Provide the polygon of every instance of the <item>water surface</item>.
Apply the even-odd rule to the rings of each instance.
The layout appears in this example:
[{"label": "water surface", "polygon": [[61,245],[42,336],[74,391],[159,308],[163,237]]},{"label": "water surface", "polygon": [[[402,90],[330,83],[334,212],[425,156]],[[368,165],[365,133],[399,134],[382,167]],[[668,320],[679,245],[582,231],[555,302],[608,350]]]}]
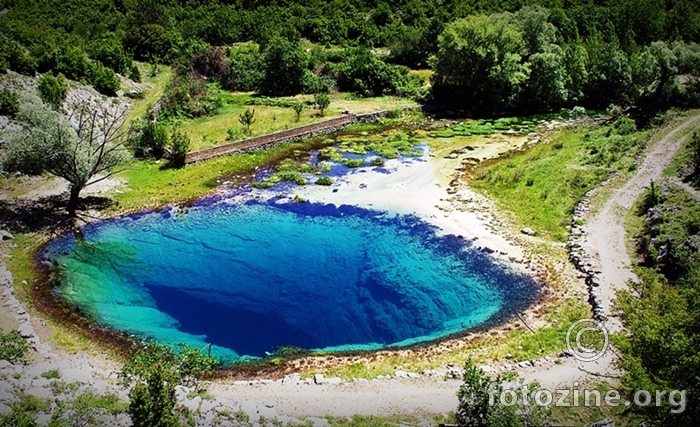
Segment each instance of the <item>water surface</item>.
[{"label": "water surface", "polygon": [[201,347],[211,342],[214,353],[228,362],[244,357],[260,357],[282,346],[332,350],[381,348],[385,346],[414,344],[454,334],[482,325],[523,307],[535,297],[537,287],[532,279],[495,262],[491,257],[471,247],[469,242],[457,236],[440,236],[436,228],[416,218],[345,206],[267,202],[234,203],[216,200],[184,211],[174,208],[92,224],[84,228],[85,241],[78,243],[72,235],[50,243],[43,255],[58,262],[64,278],[56,291],[61,298],[85,311],[98,323],[145,338],[152,338],[171,345],[181,343]]}]

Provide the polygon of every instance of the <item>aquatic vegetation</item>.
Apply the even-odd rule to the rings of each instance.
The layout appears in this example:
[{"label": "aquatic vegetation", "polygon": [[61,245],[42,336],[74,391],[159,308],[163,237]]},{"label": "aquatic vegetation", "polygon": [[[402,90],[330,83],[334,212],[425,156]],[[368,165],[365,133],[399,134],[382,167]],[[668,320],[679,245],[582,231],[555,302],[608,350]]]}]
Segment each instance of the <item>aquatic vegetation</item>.
[{"label": "aquatic vegetation", "polygon": [[447,129],[431,132],[430,136],[434,138],[449,138],[457,136],[488,135],[494,135],[497,131],[506,132],[514,132],[522,134],[527,134],[538,130],[539,126],[531,121],[518,119],[520,118],[500,118],[496,120],[476,120],[466,121]]},{"label": "aquatic vegetation", "polygon": [[319,185],[329,186],[332,185],[333,181],[332,178],[331,178],[327,176],[322,176],[317,179],[316,184]]}]

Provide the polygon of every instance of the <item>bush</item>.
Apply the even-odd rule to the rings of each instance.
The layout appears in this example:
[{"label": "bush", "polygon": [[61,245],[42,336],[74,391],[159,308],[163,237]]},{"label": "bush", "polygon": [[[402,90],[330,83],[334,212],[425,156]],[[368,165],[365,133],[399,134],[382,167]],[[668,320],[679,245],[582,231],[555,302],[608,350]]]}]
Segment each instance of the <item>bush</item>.
[{"label": "bush", "polygon": [[177,130],[173,130],[170,139],[170,163],[175,167],[179,168],[185,165],[186,156],[190,149],[191,145],[189,137],[185,134]]},{"label": "bush", "polygon": [[0,92],[0,115],[3,115],[11,117],[15,116],[19,109],[19,95],[15,92],[11,91],[7,89],[2,89]]},{"label": "bush", "polygon": [[39,79],[38,84],[38,89],[39,95],[43,102],[47,104],[52,105],[55,109],[59,109],[66,97],[68,89],[68,86],[63,75],[59,74],[55,77],[48,73]]},{"label": "bush", "polygon": [[120,79],[112,70],[99,63],[95,63],[91,73],[90,82],[96,90],[102,94],[110,96],[115,96],[117,91],[120,89]]},{"label": "bush", "polygon": [[135,155],[138,157],[146,157],[151,156],[157,159],[162,158],[165,153],[165,149],[168,144],[168,136],[164,126],[155,122],[149,122],[142,128],[140,138],[138,138],[138,144],[135,148]]},{"label": "bush", "polygon": [[130,402],[128,411],[134,425],[141,427],[173,427],[181,425],[175,412],[176,401],[175,396],[175,387],[180,384],[197,387],[196,380],[200,376],[208,374],[219,363],[216,359],[186,345],[181,345],[181,353],[176,353],[170,348],[164,345],[152,344],[136,353],[132,359],[125,365],[119,375],[123,385],[132,387],[129,393]]},{"label": "bush", "polygon": [[0,360],[6,360],[14,364],[26,364],[27,362],[26,356],[29,350],[29,347],[26,341],[20,336],[19,332],[15,330],[2,335],[0,335]]},{"label": "bush", "polygon": [[142,78],[140,70],[137,64],[133,64],[130,71],[129,76],[130,79],[135,82],[140,83],[142,80]]},{"label": "bush", "polygon": [[[517,399],[515,404],[503,406],[501,396],[506,389],[505,384],[516,379],[518,374],[499,375],[493,380],[479,368],[469,359],[465,364],[464,381],[457,394],[459,401],[459,405],[456,412],[458,427],[484,427],[493,426],[514,427],[527,426],[532,427],[545,425],[546,410],[536,405],[530,406],[523,402],[523,387],[512,387]],[[535,391],[533,387],[529,387],[531,392]]]}]

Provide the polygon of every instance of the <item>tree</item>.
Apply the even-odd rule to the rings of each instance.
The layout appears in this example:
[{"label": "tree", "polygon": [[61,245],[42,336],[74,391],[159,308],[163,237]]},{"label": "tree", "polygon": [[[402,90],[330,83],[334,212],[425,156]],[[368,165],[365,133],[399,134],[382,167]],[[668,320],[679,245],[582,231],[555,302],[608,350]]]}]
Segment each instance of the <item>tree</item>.
[{"label": "tree", "polygon": [[294,95],[302,92],[304,77],[304,71],[306,70],[308,59],[306,54],[301,48],[298,43],[293,43],[289,41],[278,37],[271,40],[265,50],[263,57],[263,78],[260,85],[260,90],[263,94],[274,96]]},{"label": "tree", "polygon": [[439,37],[439,49],[431,64],[435,73],[433,77],[433,93],[438,100],[462,103],[472,108],[491,111],[511,106],[519,93],[523,82],[528,78],[528,69],[521,62],[521,52],[524,46],[521,35],[516,28],[497,15],[489,16],[474,15],[452,22]]},{"label": "tree", "polygon": [[52,74],[48,73],[39,79],[38,84],[38,92],[42,101],[52,106],[56,109],[59,109],[66,97],[68,87],[65,79],[63,75],[59,73],[55,78]]},{"label": "tree", "polygon": [[190,149],[191,144],[190,139],[186,134],[175,129],[174,129],[170,138],[170,162],[175,167],[183,167],[185,164],[186,156]]},{"label": "tree", "polygon": [[296,102],[298,103],[293,104],[292,108],[295,113],[297,123],[300,119],[300,116],[303,110],[304,106],[301,102]]},{"label": "tree", "polygon": [[318,93],[314,95],[315,102],[319,108],[320,110],[320,114],[323,118],[325,109],[329,106],[330,102],[330,98],[328,94],[324,93]]},{"label": "tree", "polygon": [[[516,374],[499,375],[493,380],[489,377],[469,359],[465,364],[463,377],[464,381],[457,393],[459,404],[456,412],[457,422],[460,427],[532,427],[545,425],[547,411],[543,408],[525,401],[523,390],[524,386],[531,392],[536,392],[537,384],[523,386],[522,382],[515,384]],[[513,392],[504,399],[505,382],[514,382]],[[510,401],[514,397],[514,401]]]},{"label": "tree", "polygon": [[246,111],[239,116],[239,122],[246,127],[246,132],[249,136],[251,133],[251,126],[255,123],[255,119],[254,117],[255,113],[255,109],[251,110],[250,109],[246,109]]},{"label": "tree", "polygon": [[125,364],[119,375],[123,386],[131,387],[129,394],[130,400],[129,413],[135,427],[173,427],[181,425],[175,412],[176,403],[175,394],[175,387],[180,384],[185,384],[200,391],[196,379],[209,373],[219,363],[216,358],[204,354],[199,350],[182,344],[180,353],[175,352],[169,347],[164,345],[150,344],[145,348],[138,351],[129,362]]},{"label": "tree", "polygon": [[0,92],[0,115],[5,115],[10,117],[14,117],[17,112],[19,108],[19,95],[15,92],[8,89],[2,89]]},{"label": "tree", "polygon": [[[97,106],[88,102],[76,105],[72,114],[68,117],[50,108],[34,95],[28,94],[20,98],[20,106],[17,118],[24,128],[10,138],[7,144],[7,163],[21,170],[44,170],[69,181],[70,196],[68,204],[68,212],[71,217],[75,217],[80,193],[84,187],[105,179],[115,173],[112,169],[125,161],[126,152],[123,146],[122,125],[126,109],[119,106]],[[97,174],[105,174],[91,181]]]}]

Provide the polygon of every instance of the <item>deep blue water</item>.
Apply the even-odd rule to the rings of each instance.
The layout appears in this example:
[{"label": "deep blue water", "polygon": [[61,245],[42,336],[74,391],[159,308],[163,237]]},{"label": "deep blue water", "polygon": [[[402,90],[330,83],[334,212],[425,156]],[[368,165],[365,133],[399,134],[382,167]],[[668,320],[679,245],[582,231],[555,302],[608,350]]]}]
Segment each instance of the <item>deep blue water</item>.
[{"label": "deep blue water", "polygon": [[297,346],[312,349],[371,349],[391,345],[408,345],[450,335],[484,324],[531,302],[538,290],[532,279],[508,269],[457,236],[438,236],[435,228],[415,218],[344,206],[272,202],[235,204],[220,200],[200,203],[186,211],[176,208],[150,212],[88,225],[82,230],[86,241],[78,244],[72,235],[50,243],[42,255],[59,263],[64,278],[56,291],[61,298],[90,314],[97,322],[122,331],[174,345],[181,343],[200,347],[213,343],[213,353],[230,362],[242,356],[263,356],[281,346]]}]

